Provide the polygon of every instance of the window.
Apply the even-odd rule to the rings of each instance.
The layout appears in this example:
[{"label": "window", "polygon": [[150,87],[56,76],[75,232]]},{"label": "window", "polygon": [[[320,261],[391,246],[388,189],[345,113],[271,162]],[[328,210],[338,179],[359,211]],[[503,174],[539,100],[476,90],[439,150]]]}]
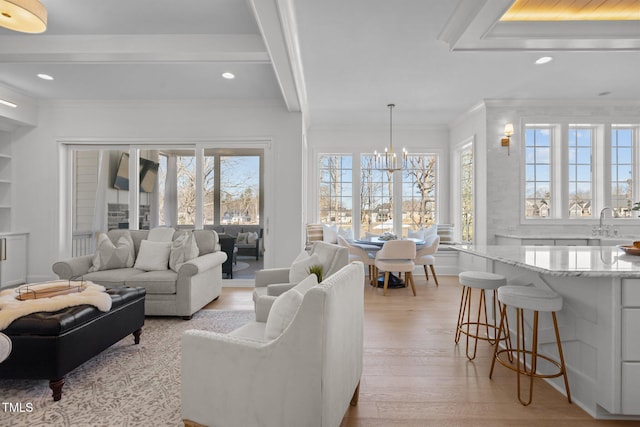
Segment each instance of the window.
[{"label": "window", "polygon": [[589,127],[585,127],[570,125],[568,133],[568,175],[569,217],[592,217],[592,150],[593,130]]},{"label": "window", "polygon": [[208,154],[208,150],[205,150],[204,157],[203,171],[204,175],[203,184],[203,225],[214,225],[216,220],[215,209],[215,185],[214,187],[215,179],[215,156]]},{"label": "window", "polygon": [[549,217],[551,200],[551,152],[552,134],[550,126],[539,126],[533,125],[526,127],[525,138],[525,214],[526,218],[544,218]]},{"label": "window", "polygon": [[426,227],[437,222],[436,213],[436,194],[437,188],[436,184],[437,162],[437,157],[432,154],[412,154],[407,156],[407,168],[402,171],[402,212],[403,234],[406,229],[417,229],[422,227]]},{"label": "window", "polygon": [[167,226],[169,222],[170,222],[166,216],[165,198],[166,190],[166,180],[167,174],[168,160],[166,155],[159,155],[158,182],[158,225],[163,226]]},{"label": "window", "polygon": [[366,233],[379,234],[393,230],[392,216],[393,212],[393,173],[385,170],[375,169],[375,156],[372,154],[361,155],[360,196],[361,228],[361,235],[366,235]]},{"label": "window", "polygon": [[611,207],[615,218],[636,218],[635,212],[630,209],[640,198],[640,176],[636,171],[640,170],[640,125],[608,123],[578,124],[559,123],[555,124],[525,124],[524,197],[525,219],[551,218],[565,220],[594,219],[606,207]]},{"label": "window", "polygon": [[[634,197],[633,152],[634,129],[629,126],[617,126],[613,125],[611,133],[611,206],[614,212],[614,216],[627,218],[632,216],[631,208],[633,204]],[[634,170],[638,170],[639,164]],[[639,179],[636,175],[635,179]]]},{"label": "window", "polygon": [[259,194],[260,156],[230,156],[222,155],[220,159],[220,207],[222,219],[221,224],[259,224],[260,217],[259,213],[260,199]]},{"label": "window", "polygon": [[324,223],[351,224],[353,211],[352,182],[353,178],[352,155],[328,154],[322,154],[319,160],[320,182],[320,221]]},{"label": "window", "polygon": [[[158,208],[160,223],[164,225],[196,226],[201,219],[203,227],[210,227],[217,224],[259,224],[262,210],[262,166],[263,158],[262,149],[244,149],[206,148],[202,150],[167,149],[161,152],[159,159],[158,187],[160,192]],[[201,177],[197,177],[196,164],[201,161]],[[196,194],[196,189],[200,187],[201,180],[201,194]],[[196,222],[196,214],[202,216]]]},{"label": "window", "polygon": [[[318,203],[318,220],[323,223],[334,223],[346,228],[353,228],[355,237],[366,236],[367,233],[379,235],[383,233],[396,231],[394,227],[402,227],[404,235],[409,228],[417,228],[435,223],[438,218],[437,199],[438,191],[437,180],[438,156],[434,154],[413,154],[407,156],[407,167],[401,171],[393,172],[378,169],[375,164],[375,154],[318,154],[318,180],[319,184]],[[353,159],[359,158],[359,164],[353,164]]]},{"label": "window", "polygon": [[192,155],[179,155],[177,158],[177,185],[178,207],[177,225],[195,225],[196,192],[195,182],[196,178],[196,158]]},{"label": "window", "polygon": [[460,197],[461,219],[462,228],[461,231],[461,237],[462,241],[470,242],[473,241],[473,216],[474,212],[473,207],[473,180],[474,176],[473,163],[473,146],[470,144],[463,148],[460,154]]}]

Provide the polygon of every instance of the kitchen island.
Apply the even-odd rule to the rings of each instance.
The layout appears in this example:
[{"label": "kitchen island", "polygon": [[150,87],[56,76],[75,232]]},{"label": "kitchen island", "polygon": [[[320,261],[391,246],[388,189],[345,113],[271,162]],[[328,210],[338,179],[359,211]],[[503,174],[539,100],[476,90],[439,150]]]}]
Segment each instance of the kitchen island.
[{"label": "kitchen island", "polygon": [[[510,285],[529,285],[553,290],[563,296],[564,305],[557,315],[573,401],[596,418],[631,419],[640,420],[640,256],[627,255],[615,246],[486,246],[460,245],[453,248],[459,252],[459,265],[462,270],[482,270],[504,275]],[[553,329],[550,316],[541,316],[539,328],[539,351],[554,358],[558,358]],[[564,386],[560,377],[548,380],[555,388],[564,394]],[[528,319],[528,329],[532,322]]]}]

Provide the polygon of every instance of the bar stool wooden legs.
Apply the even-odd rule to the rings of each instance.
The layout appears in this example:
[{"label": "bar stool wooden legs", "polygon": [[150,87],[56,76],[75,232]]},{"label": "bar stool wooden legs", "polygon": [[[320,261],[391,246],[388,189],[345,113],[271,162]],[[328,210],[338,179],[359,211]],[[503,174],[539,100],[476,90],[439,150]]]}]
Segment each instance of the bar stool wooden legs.
[{"label": "bar stool wooden legs", "polygon": [[[485,340],[494,345],[497,332],[497,308],[496,290],[500,287],[506,285],[506,277],[496,274],[478,271],[468,271],[459,274],[459,281],[463,285],[456,330],[455,341],[457,345],[462,334],[466,335],[466,355],[469,360],[475,359],[477,351],[477,346],[478,340]],[[487,313],[486,298],[485,291],[493,291],[493,321],[489,320]],[[479,290],[479,298],[477,306],[477,315],[474,320],[472,316],[472,291],[474,288]],[[507,342],[509,349],[509,335],[507,331],[501,339]],[[472,352],[470,352],[470,338],[474,339],[473,348]],[[475,331],[470,328],[475,326]],[[481,333],[481,329],[484,329],[484,333]]]},{"label": "bar stool wooden legs", "polygon": [[[500,321],[489,378],[492,376],[496,360],[501,364],[517,373],[517,392],[520,403],[525,406],[529,405],[532,401],[533,393],[533,378],[552,378],[563,376],[568,401],[571,403],[571,396],[561,342],[557,323],[556,312],[562,308],[562,297],[555,292],[528,286],[505,286],[498,289],[498,299],[502,304]],[[551,312],[558,351],[559,361],[538,353],[538,319],[540,311]],[[500,336],[507,318],[507,305],[516,308],[517,340],[516,349],[499,349]],[[533,310],[533,320],[531,349],[525,349],[524,309]],[[544,359],[559,370],[550,374],[537,373],[538,359]],[[529,385],[528,398],[523,398],[521,390],[521,375],[529,376]],[[505,354],[516,359],[516,366],[508,362],[500,356]]]}]

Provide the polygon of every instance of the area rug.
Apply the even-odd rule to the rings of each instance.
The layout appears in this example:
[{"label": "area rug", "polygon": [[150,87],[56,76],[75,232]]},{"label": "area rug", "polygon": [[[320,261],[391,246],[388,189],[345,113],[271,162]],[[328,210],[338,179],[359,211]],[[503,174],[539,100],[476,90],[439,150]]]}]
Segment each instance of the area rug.
[{"label": "area rug", "polygon": [[73,426],[182,426],[180,389],[181,333],[188,329],[202,329],[224,333],[229,332],[255,318],[254,311],[200,310],[189,322],[178,318],[164,318],[146,317],[140,344],[135,346],[131,335],[127,337],[76,369],[66,376],[61,401],[53,402],[47,380],[0,380],[0,394],[3,406],[5,402],[12,402],[14,411],[7,411],[0,407],[0,426],[28,426],[32,427]]},{"label": "area rug", "polygon": [[239,261],[234,264],[232,270],[235,272],[244,270],[250,267],[250,266],[248,263]]}]

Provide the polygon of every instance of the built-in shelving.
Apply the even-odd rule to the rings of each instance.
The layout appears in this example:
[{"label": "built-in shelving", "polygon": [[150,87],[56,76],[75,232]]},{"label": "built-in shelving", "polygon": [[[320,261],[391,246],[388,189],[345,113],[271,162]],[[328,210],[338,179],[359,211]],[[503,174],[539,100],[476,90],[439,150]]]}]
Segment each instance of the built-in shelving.
[{"label": "built-in shelving", "polygon": [[12,156],[6,153],[9,148],[10,150],[10,144],[0,144],[0,171],[0,232],[11,231],[12,225],[12,207],[13,203],[12,196]]}]

